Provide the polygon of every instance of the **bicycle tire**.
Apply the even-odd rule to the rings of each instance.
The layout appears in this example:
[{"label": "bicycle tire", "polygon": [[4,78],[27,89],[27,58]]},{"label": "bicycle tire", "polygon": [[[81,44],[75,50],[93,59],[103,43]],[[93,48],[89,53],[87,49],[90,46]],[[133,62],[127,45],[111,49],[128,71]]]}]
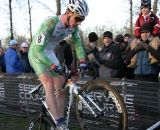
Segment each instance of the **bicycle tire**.
[{"label": "bicycle tire", "polygon": [[55,130],[56,126],[54,122],[48,117],[44,115],[40,116],[41,115],[37,116],[34,116],[29,122],[27,126],[27,130]]},{"label": "bicycle tire", "polygon": [[[84,92],[91,97],[93,101],[97,103],[100,108],[105,112],[104,116],[99,116],[98,118],[94,118],[94,116],[89,112],[87,108],[86,109],[78,98],[77,97],[76,106],[76,113],[79,124],[81,128],[81,129],[86,130],[127,130],[128,128],[128,115],[126,107],[122,98],[116,90],[111,86],[105,82],[104,81],[96,80],[92,80],[83,85],[80,90],[80,93]],[[115,100],[112,99],[114,98],[109,97],[109,91],[110,93],[112,92],[115,97]],[[115,101],[117,101],[119,105],[119,108],[117,109],[116,105]],[[97,109],[91,104],[90,105],[94,111],[95,110]],[[121,112],[118,112],[118,109],[121,109]],[[89,103],[85,97],[83,98]],[[95,96],[97,95],[98,97]]]}]

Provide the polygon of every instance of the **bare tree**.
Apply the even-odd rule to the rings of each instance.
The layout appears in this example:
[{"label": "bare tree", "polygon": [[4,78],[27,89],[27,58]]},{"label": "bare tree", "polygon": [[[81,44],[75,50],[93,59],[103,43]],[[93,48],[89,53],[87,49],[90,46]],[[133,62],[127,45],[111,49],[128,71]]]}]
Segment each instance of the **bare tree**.
[{"label": "bare tree", "polygon": [[157,12],[157,8],[158,0],[154,0],[153,9],[153,13],[156,14]]},{"label": "bare tree", "polygon": [[9,12],[10,16],[9,14],[10,18],[10,39],[11,39],[15,38],[13,36],[13,25],[12,12],[12,0],[9,0]]},{"label": "bare tree", "polygon": [[28,7],[29,13],[28,11],[29,15],[29,25],[30,37],[30,42],[32,42],[32,24],[31,20],[32,22],[31,11],[30,0],[28,0]]},{"label": "bare tree", "polygon": [[132,0],[130,0],[130,35],[132,36],[133,35],[132,32],[133,32],[132,28],[133,26],[133,22],[131,21],[133,21],[132,8],[133,4]]},{"label": "bare tree", "polygon": [[56,0],[57,8],[57,10],[56,15],[60,15],[61,13],[61,0]]},{"label": "bare tree", "polygon": [[53,13],[55,12],[50,8],[50,7],[43,3],[38,0],[35,0],[36,2],[43,6],[48,10]]}]

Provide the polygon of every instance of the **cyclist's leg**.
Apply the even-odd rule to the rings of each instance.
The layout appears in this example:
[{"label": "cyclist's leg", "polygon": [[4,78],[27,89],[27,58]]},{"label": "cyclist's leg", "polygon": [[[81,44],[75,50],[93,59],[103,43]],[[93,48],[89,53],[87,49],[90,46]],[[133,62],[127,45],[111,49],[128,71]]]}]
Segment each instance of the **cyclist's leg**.
[{"label": "cyclist's leg", "polygon": [[[61,86],[60,82],[62,82],[62,81],[57,74],[53,70],[51,73],[47,72],[42,73],[39,77],[39,78],[43,85],[45,90],[46,96],[46,101],[49,108],[49,109],[53,115],[57,123],[56,126],[59,127],[65,126],[65,122],[63,114],[65,112],[61,112],[64,111],[64,103],[63,105],[64,101],[64,97],[65,95],[61,97],[57,102],[57,100],[55,96],[55,90],[56,92],[55,85],[57,89],[58,87],[59,89],[62,85]],[[62,105],[60,109],[58,106]],[[53,77],[54,75],[54,79]]]},{"label": "cyclist's leg", "polygon": [[56,90],[54,86],[53,77],[58,76],[58,74],[53,71],[50,72],[50,69],[48,67],[41,63],[33,57],[31,53],[29,53],[29,61],[31,65],[35,71],[36,74],[39,78],[44,87],[46,96],[46,101],[50,111],[58,123],[56,125],[58,126],[64,124],[64,119],[60,118],[61,116],[58,110],[58,106],[56,101],[55,94],[54,95],[55,90]]},{"label": "cyclist's leg", "polygon": [[58,111],[58,107],[54,93],[55,91],[54,84],[52,79],[52,75],[48,72],[46,72],[42,73],[39,77],[39,78],[44,87],[46,96],[46,101],[49,108],[49,109],[53,115],[55,119],[59,118],[60,116],[59,112]]},{"label": "cyclist's leg", "polygon": [[[56,99],[57,103],[60,116],[62,116],[63,118],[64,114],[64,107],[65,95],[65,91],[64,90],[62,91],[56,95]],[[55,89],[58,90],[61,88],[64,81],[64,77],[61,75],[59,75],[53,78]]]}]

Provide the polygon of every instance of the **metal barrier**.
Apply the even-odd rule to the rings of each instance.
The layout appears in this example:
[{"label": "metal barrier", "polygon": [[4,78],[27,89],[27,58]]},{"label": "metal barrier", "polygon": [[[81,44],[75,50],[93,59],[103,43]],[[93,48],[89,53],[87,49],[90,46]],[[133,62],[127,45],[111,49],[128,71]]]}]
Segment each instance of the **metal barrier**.
[{"label": "metal barrier", "polygon": [[[128,115],[129,123],[129,129],[134,130],[134,129],[138,130],[142,130],[146,129],[150,127],[157,122],[160,121],[160,85],[159,83],[147,82],[143,82],[131,80],[113,79],[100,79],[102,80],[113,86],[120,94],[123,98],[127,108],[129,116]],[[30,118],[35,115],[39,114],[41,110],[41,103],[36,99],[39,99],[35,96],[29,95],[28,92],[33,88],[40,83],[35,74],[11,74],[1,73],[0,76],[0,113],[4,113],[19,116]],[[76,118],[75,109],[75,105],[74,103],[73,106],[71,114],[71,120],[70,122],[72,126],[78,126],[78,123]],[[82,85],[83,84],[87,82],[91,78],[79,78],[79,79],[78,83]],[[41,91],[43,95],[44,94],[44,90],[42,89]],[[67,100],[66,98],[66,104],[67,102],[68,98]],[[75,104],[75,99],[74,98],[74,102]]]}]

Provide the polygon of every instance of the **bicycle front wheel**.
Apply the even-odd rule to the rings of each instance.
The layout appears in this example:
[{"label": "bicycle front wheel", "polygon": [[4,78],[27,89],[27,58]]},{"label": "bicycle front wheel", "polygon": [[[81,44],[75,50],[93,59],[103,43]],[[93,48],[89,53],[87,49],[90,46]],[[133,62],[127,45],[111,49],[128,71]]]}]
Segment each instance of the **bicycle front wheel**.
[{"label": "bicycle front wheel", "polygon": [[29,122],[27,126],[27,130],[55,130],[56,126],[50,118],[46,116],[42,115],[43,116],[36,116],[32,118]]},{"label": "bicycle front wheel", "polygon": [[[90,111],[83,105],[81,101],[77,98],[76,105],[76,110],[77,118],[81,128],[84,130],[127,130],[128,126],[128,116],[127,112],[126,107],[122,98],[116,90],[111,86],[105,82],[98,80],[93,80],[88,82],[80,89],[80,93],[84,92],[103,110],[104,114],[103,116],[99,116],[98,118],[94,118],[94,117]],[[84,96],[83,98],[84,98],[94,111],[98,113],[98,111],[96,107]]]}]

